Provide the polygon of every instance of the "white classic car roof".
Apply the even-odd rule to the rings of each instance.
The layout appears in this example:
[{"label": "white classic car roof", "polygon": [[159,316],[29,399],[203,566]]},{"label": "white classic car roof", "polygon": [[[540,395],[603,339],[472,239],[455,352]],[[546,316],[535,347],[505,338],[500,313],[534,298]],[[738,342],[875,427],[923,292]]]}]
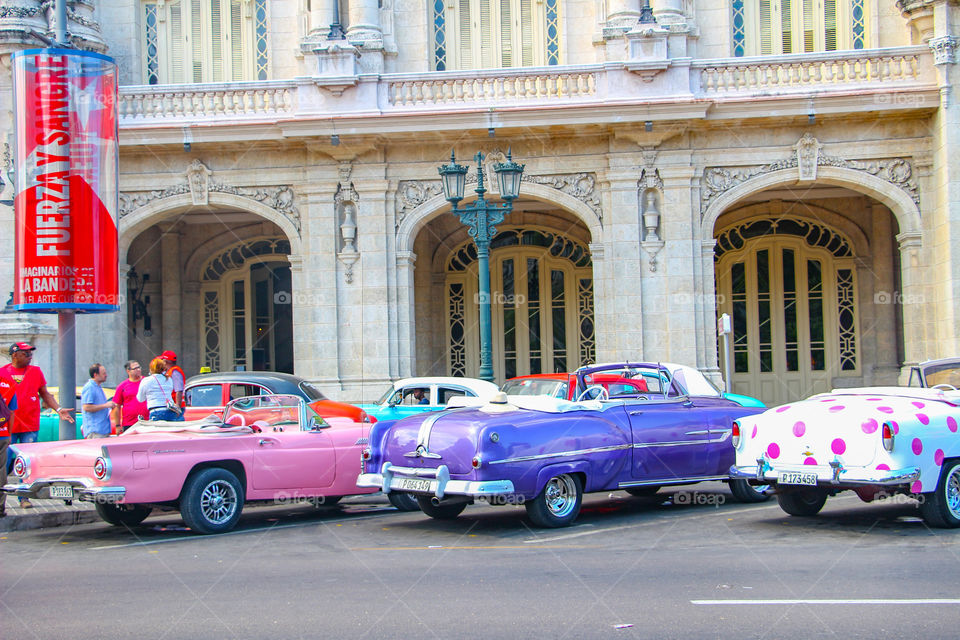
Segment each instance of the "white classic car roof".
[{"label": "white classic car roof", "polygon": [[960,403],[960,391],[945,391],[940,389],[913,387],[902,387],[888,386],[886,387],[864,387],[842,388],[835,389],[828,393],[813,395],[810,399],[819,398],[831,395],[858,396],[891,396],[905,398],[910,398],[949,402],[953,404]]},{"label": "white classic car roof", "polygon": [[397,380],[393,384],[394,389],[398,389],[410,387],[428,387],[432,385],[444,385],[464,387],[474,392],[479,396],[487,396],[499,391],[498,387],[493,383],[478,379],[458,377],[429,376],[427,377],[414,377]]}]

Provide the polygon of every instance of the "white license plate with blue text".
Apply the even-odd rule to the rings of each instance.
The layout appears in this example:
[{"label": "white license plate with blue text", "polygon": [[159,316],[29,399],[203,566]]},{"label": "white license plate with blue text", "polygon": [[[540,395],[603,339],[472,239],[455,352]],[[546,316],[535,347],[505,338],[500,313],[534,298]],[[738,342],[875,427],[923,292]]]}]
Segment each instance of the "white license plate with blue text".
[{"label": "white license plate with blue text", "polygon": [[73,487],[70,485],[51,485],[49,488],[49,492],[50,498],[73,499]]},{"label": "white license plate with blue text", "polygon": [[778,472],[778,484],[802,485],[815,486],[817,485],[818,477],[816,473],[804,472]]},{"label": "white license plate with blue text", "polygon": [[427,479],[420,479],[402,478],[399,482],[399,489],[422,492],[430,492],[431,488],[431,481]]}]

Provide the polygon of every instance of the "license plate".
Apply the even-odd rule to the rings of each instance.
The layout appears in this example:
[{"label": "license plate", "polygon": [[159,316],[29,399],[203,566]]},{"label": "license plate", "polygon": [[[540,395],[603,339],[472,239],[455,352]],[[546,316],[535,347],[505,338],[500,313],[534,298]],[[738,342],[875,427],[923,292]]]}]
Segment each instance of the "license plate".
[{"label": "license plate", "polygon": [[816,486],[818,481],[818,477],[816,473],[787,472],[780,472],[778,475],[778,483],[782,484],[799,485],[805,485]]},{"label": "license plate", "polygon": [[431,481],[427,479],[415,479],[403,478],[399,480],[401,485],[397,488],[411,491],[430,492],[431,488]]},{"label": "license plate", "polygon": [[49,492],[50,498],[56,498],[73,499],[73,487],[70,485],[51,485],[49,488]]}]

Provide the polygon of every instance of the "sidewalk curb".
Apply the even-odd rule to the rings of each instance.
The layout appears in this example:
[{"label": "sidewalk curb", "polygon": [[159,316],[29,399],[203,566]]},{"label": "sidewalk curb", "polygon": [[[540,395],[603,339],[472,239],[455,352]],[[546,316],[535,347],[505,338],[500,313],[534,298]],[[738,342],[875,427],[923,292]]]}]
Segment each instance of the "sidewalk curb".
[{"label": "sidewalk curb", "polygon": [[20,514],[14,515],[9,513],[4,517],[0,519],[0,533],[44,528],[96,522],[101,520],[95,510],[77,510],[73,511],[50,512],[44,513]]}]

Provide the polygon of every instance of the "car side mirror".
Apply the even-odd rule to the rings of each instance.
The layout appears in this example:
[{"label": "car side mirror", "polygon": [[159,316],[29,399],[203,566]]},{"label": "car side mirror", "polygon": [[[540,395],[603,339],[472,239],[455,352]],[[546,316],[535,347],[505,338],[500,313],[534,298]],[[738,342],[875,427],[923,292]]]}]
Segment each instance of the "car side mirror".
[{"label": "car side mirror", "polygon": [[309,431],[318,431],[323,429],[329,426],[324,421],[319,421],[315,416],[311,416],[309,424]]}]

